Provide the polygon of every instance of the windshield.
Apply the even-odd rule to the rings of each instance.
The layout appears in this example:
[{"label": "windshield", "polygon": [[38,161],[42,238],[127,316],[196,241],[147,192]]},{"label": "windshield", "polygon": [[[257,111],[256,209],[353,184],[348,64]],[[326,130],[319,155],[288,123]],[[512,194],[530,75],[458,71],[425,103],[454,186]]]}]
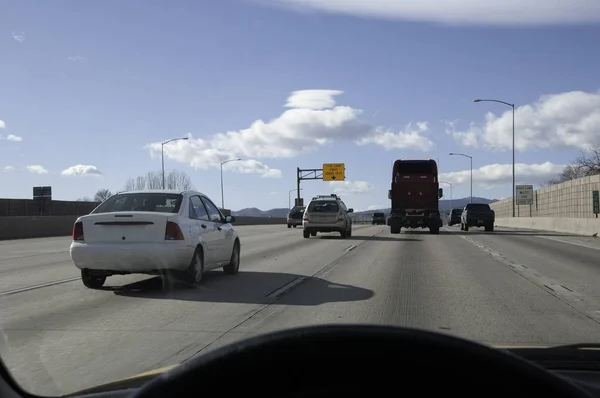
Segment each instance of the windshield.
[{"label": "windshield", "polygon": [[183,196],[179,194],[145,193],[131,193],[129,194],[120,194],[112,196],[105,201],[92,212],[93,214],[113,212],[148,211],[153,212],[175,213],[179,212]]},{"label": "windshield", "polygon": [[448,334],[492,346],[538,346],[600,341],[600,0],[561,1],[243,0],[40,0],[0,1],[0,358],[21,388],[33,395],[58,396],[178,364],[244,338],[294,327],[335,323],[394,325]]},{"label": "windshield", "polygon": [[337,201],[313,201],[308,207],[308,212],[315,213],[335,213],[339,212],[339,207]]}]

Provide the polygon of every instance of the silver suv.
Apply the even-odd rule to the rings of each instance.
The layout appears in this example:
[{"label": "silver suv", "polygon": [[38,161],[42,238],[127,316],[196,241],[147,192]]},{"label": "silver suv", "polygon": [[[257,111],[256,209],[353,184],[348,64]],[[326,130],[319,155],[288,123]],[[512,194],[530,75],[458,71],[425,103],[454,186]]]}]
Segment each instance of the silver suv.
[{"label": "silver suv", "polygon": [[312,198],[304,213],[303,220],[303,235],[305,239],[311,236],[316,236],[317,232],[339,232],[342,238],[350,237],[352,233],[352,220],[349,214],[353,212],[353,209],[348,209],[342,200],[335,194],[329,195],[319,195]]}]

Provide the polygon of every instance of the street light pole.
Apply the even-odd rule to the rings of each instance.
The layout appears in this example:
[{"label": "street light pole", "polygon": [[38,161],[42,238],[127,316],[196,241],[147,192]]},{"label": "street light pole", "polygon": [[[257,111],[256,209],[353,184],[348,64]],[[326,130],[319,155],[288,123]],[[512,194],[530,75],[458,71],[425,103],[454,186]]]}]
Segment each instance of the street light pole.
[{"label": "street light pole", "polygon": [[470,159],[470,203],[472,203],[473,195],[473,176],[472,172],[473,172],[472,160],[472,156],[460,153],[449,153],[449,155],[453,155],[466,157]]},{"label": "street light pole", "polygon": [[515,103],[509,103],[504,101],[492,99],[476,99],[472,102],[495,102],[503,104],[512,107],[512,190],[511,188],[512,194],[512,209],[513,219],[515,216],[516,199],[515,194],[516,189],[515,180]]},{"label": "street light pole", "polygon": [[[288,193],[288,210],[291,210],[291,196],[290,196],[292,192],[297,191],[298,189],[299,188],[295,188],[291,190]],[[299,189],[300,190],[302,190],[302,188]]]},{"label": "street light pole", "polygon": [[220,177],[221,187],[222,205],[222,209],[224,209],[224,197],[223,178],[223,165],[229,162],[236,161],[240,161],[243,159],[237,158],[233,159],[230,159],[220,163]]},{"label": "street light pole", "polygon": [[176,138],[170,139],[161,143],[161,153],[162,173],[162,190],[165,190],[165,179],[164,158],[164,145],[171,142],[181,140],[188,140],[188,137],[182,137],[180,138]]}]

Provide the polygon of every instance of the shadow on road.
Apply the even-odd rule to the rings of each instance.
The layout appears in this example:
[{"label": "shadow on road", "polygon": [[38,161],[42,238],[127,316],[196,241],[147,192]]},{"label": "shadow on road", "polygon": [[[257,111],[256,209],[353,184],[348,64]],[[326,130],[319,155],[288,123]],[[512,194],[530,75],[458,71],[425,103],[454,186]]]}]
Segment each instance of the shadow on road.
[{"label": "shadow on road", "polygon": [[268,304],[277,300],[277,304],[311,306],[332,302],[344,302],[366,300],[374,296],[373,291],[355,286],[338,284],[319,278],[283,273],[243,271],[234,276],[225,275],[217,270],[206,274],[201,285],[196,288],[190,288],[182,284],[165,281],[158,276],[119,287],[107,287],[103,290],[112,290],[115,295],[151,299],[165,299],[187,301],[223,303]]}]

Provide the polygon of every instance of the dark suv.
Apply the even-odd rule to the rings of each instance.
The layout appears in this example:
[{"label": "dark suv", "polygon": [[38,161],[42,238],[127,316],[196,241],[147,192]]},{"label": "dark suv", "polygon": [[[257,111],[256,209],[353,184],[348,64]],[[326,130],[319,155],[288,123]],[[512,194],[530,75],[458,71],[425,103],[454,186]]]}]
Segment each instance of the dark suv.
[{"label": "dark suv", "polygon": [[452,226],[454,225],[461,224],[461,216],[463,209],[461,208],[455,208],[451,210],[450,218],[449,216],[448,226]]},{"label": "dark suv", "polygon": [[302,225],[303,219],[303,215],[306,208],[305,206],[294,206],[296,207],[292,208],[288,214],[287,219],[287,227],[290,228],[294,227],[295,229],[298,225]]},{"label": "dark suv", "polygon": [[378,213],[374,213],[372,219],[372,225],[386,225],[386,220],[385,215],[384,213],[376,212]]}]

